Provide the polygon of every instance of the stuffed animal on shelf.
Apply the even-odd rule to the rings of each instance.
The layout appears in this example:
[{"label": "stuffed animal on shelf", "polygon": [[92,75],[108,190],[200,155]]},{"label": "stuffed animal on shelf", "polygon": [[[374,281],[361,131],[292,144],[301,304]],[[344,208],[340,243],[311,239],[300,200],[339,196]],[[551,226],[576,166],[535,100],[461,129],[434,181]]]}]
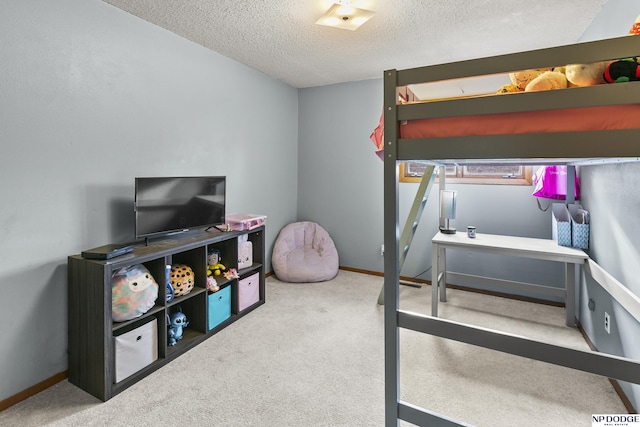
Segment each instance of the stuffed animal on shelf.
[{"label": "stuffed animal on shelf", "polygon": [[153,307],[158,295],[158,284],[145,266],[141,264],[136,264],[131,266],[120,268],[113,273],[111,282],[112,288],[112,317],[114,321],[119,322],[130,320],[139,317]]},{"label": "stuffed animal on shelf", "polygon": [[604,80],[608,83],[616,83],[634,81],[640,81],[640,65],[637,60],[637,58],[629,58],[626,59],[615,61],[608,65],[608,66],[604,72]]},{"label": "stuffed animal on shelf", "polygon": [[239,274],[238,274],[237,270],[232,268],[225,272],[224,275],[225,279],[230,280],[235,278],[239,278]]},{"label": "stuffed animal on shelf", "polygon": [[189,321],[188,323],[187,317],[182,311],[180,307],[177,308],[178,311],[173,313],[167,320],[168,322],[168,345],[173,346],[177,344],[177,342],[183,338],[184,328],[188,327]]},{"label": "stuffed animal on shelf", "polygon": [[172,265],[170,276],[170,282],[173,288],[175,297],[189,294],[195,285],[195,275],[191,267],[183,264]]},{"label": "stuffed animal on shelf", "polygon": [[212,249],[208,254],[208,259],[207,276],[219,276],[223,274],[227,269],[221,262],[222,260],[220,251],[216,249]]},{"label": "stuffed animal on shelf", "polygon": [[217,283],[216,279],[211,275],[210,274],[207,278],[206,285],[207,289],[212,292],[216,292],[220,290],[220,288]]},{"label": "stuffed animal on shelf", "polygon": [[207,275],[219,276],[225,272],[227,271],[227,269],[223,264],[219,263],[211,265],[208,266]]}]

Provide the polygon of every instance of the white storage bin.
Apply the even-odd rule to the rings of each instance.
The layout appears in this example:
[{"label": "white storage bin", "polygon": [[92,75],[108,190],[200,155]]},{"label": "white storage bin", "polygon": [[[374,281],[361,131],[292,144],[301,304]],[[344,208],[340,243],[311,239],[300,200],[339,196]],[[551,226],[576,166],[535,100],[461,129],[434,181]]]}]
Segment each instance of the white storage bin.
[{"label": "white storage bin", "polygon": [[157,320],[154,316],[149,322],[142,325],[137,328],[123,334],[115,337],[115,375],[114,382],[117,383],[121,381],[154,362],[158,357],[157,330]]}]

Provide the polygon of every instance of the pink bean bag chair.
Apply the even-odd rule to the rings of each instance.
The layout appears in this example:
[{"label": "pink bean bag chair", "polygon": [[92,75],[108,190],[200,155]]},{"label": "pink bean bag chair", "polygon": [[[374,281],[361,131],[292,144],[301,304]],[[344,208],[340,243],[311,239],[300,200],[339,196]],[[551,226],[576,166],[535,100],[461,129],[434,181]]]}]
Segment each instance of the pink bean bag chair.
[{"label": "pink bean bag chair", "polygon": [[272,263],[275,274],[280,281],[299,283],[328,281],[337,275],[339,264],[338,254],[333,241],[326,230],[314,222],[297,222],[285,226],[280,232],[276,240],[272,258]]}]

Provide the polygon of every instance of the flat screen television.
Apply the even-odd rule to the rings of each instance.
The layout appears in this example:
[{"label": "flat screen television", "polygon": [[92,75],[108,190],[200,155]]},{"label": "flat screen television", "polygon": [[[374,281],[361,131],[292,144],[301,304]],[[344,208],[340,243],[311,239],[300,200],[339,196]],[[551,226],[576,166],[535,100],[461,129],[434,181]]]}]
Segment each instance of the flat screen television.
[{"label": "flat screen television", "polygon": [[135,177],[135,198],[134,202],[136,238],[140,238],[210,227],[225,223],[226,197],[226,176],[196,176],[192,177]]}]

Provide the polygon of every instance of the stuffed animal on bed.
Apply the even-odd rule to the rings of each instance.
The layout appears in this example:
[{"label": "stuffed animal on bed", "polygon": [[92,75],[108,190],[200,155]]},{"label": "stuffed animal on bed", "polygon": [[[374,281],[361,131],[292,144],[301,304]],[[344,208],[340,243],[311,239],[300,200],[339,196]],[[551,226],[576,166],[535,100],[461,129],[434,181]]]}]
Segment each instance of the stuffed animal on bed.
[{"label": "stuffed animal on bed", "polygon": [[158,295],[158,284],[145,266],[141,264],[136,264],[131,266],[121,268],[115,271],[112,276],[112,317],[114,321],[119,322],[130,320],[141,316],[154,306],[156,300]]},{"label": "stuffed animal on bed", "polygon": [[[634,58],[630,58],[613,61],[603,61],[590,64],[575,64],[567,65],[566,73],[568,81],[576,86],[590,86],[608,83],[626,82],[639,80],[637,68],[637,63]],[[640,14],[628,32],[629,35],[640,35]]]},{"label": "stuffed animal on bed", "polygon": [[603,74],[605,70],[611,61],[601,61],[589,64],[570,64],[566,66],[566,77],[571,86],[581,87],[597,85],[606,83]]},{"label": "stuffed animal on bed", "polygon": [[195,285],[195,275],[191,267],[183,264],[172,265],[170,276],[170,282],[173,288],[175,297],[189,294]]},{"label": "stuffed animal on bed", "polygon": [[528,84],[546,71],[551,70],[547,68],[548,69],[531,69],[518,71],[509,73],[509,77],[516,91],[524,91]]},{"label": "stuffed animal on bed", "polygon": [[640,35],[640,15],[635,19],[634,23],[629,31],[629,35]]},{"label": "stuffed animal on bed", "polygon": [[550,90],[567,88],[567,78],[564,72],[564,68],[558,69],[553,69],[542,73],[527,84],[525,88],[525,92],[532,92]]},{"label": "stuffed animal on bed", "polygon": [[608,83],[616,83],[634,81],[640,81],[640,66],[636,58],[629,58],[627,59],[615,61],[608,65],[604,73],[604,80]]},{"label": "stuffed animal on bed", "polygon": [[568,84],[564,71],[564,67],[559,68],[553,68],[531,69],[508,73],[511,83],[501,86],[496,93],[530,92],[566,88]]}]

